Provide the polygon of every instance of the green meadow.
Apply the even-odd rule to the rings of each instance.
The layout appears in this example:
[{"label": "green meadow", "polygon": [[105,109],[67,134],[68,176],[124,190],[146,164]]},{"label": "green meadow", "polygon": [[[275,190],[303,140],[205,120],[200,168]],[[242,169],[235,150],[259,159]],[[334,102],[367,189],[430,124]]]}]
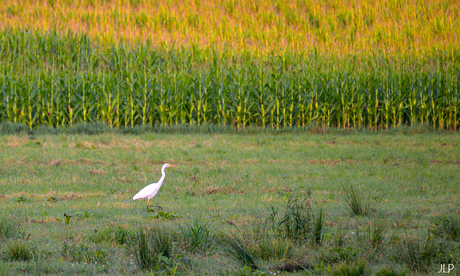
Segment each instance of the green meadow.
[{"label": "green meadow", "polygon": [[[276,273],[292,273],[312,275],[431,275],[439,271],[441,264],[459,264],[460,198],[459,192],[460,140],[456,134],[427,132],[420,134],[387,133],[271,134],[171,134],[149,132],[139,135],[108,133],[93,135],[31,135],[21,134],[0,136],[0,207],[2,216],[0,224],[1,254],[0,269],[4,275],[31,274],[85,274],[120,275],[124,274],[253,275],[272,275]],[[146,212],[146,201],[133,201],[132,196],[145,186],[159,179],[161,165],[167,162],[178,166],[166,169],[166,180],[151,204],[163,206],[163,211]]]},{"label": "green meadow", "polygon": [[[434,0],[345,1],[341,0],[222,0],[218,1],[80,0],[1,1],[0,9],[0,275],[279,275],[432,275],[441,272],[460,274],[460,137],[460,42],[460,1]],[[143,187],[158,180],[163,163],[177,165],[167,169],[165,183],[150,204],[164,208],[146,209],[146,202],[131,199]]]}]

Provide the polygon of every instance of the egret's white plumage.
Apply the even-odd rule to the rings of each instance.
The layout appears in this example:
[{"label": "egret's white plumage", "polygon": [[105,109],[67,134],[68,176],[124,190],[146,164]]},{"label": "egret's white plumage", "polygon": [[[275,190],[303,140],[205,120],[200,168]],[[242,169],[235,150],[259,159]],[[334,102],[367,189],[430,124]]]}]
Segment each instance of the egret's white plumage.
[{"label": "egret's white plumage", "polygon": [[157,183],[153,183],[145,187],[136,194],[133,198],[133,200],[142,199],[148,199],[147,207],[148,209],[149,200],[155,196],[163,183],[165,176],[165,168],[175,166],[168,164],[164,164],[161,170],[162,176],[158,182]]}]

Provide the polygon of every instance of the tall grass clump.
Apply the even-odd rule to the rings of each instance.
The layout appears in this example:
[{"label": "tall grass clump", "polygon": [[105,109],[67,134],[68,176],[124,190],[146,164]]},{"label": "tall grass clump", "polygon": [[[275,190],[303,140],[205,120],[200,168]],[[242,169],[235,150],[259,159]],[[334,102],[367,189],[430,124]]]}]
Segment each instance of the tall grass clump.
[{"label": "tall grass clump", "polygon": [[369,275],[369,274],[366,270],[366,263],[364,262],[359,262],[355,264],[342,264],[338,266],[333,268],[331,274],[337,276],[360,276]]},{"label": "tall grass clump", "polygon": [[2,243],[6,241],[11,238],[16,237],[19,233],[19,225],[12,222],[11,221],[11,220],[5,218],[1,218],[0,221],[0,242]]},{"label": "tall grass clump", "polygon": [[132,238],[134,234],[130,229],[120,226],[110,226],[112,227],[103,228],[96,231],[88,235],[88,239],[93,242],[97,244],[105,242],[118,244],[123,245],[129,243]]},{"label": "tall grass clump", "polygon": [[2,259],[8,261],[28,261],[32,259],[34,254],[34,251],[32,247],[26,241],[20,240],[15,240],[5,245],[2,251]]},{"label": "tall grass clump", "polygon": [[248,245],[251,249],[252,254],[258,259],[266,261],[284,261],[292,259],[294,256],[295,242],[292,241],[279,236],[272,231],[272,227],[265,222],[261,221],[256,221],[252,228],[248,231],[242,232],[242,236]]},{"label": "tall grass clump", "polygon": [[284,213],[279,213],[279,211],[272,208],[272,212],[268,220],[273,232],[280,238],[295,241],[303,241],[310,240],[317,244],[320,244],[322,240],[322,234],[324,222],[323,221],[323,215],[322,210],[315,216],[308,201],[295,199],[289,199],[285,208]]},{"label": "tall grass clump", "polygon": [[313,239],[316,244],[321,244],[322,240],[322,236],[324,223],[323,218],[323,212],[321,208],[315,220],[313,230]]},{"label": "tall grass clump", "polygon": [[199,252],[205,254],[214,244],[214,237],[211,232],[207,224],[201,224],[196,220],[191,224],[187,225],[187,227],[183,229],[181,235],[184,240],[186,250],[190,252]]},{"label": "tall grass clump", "polygon": [[264,235],[258,239],[254,240],[252,244],[252,252],[258,259],[270,261],[277,260],[275,261],[282,260],[287,260],[291,259],[294,255],[294,243],[288,240],[283,239],[278,237],[273,237],[269,235]]},{"label": "tall grass clump", "polygon": [[294,242],[285,239],[273,234],[270,230],[269,226],[261,222],[257,222],[253,227],[253,228],[243,232],[239,231],[236,233],[223,233],[218,236],[217,243],[222,250],[230,257],[235,260],[243,266],[258,270],[260,267],[261,261],[289,262],[294,256]]},{"label": "tall grass clump", "polygon": [[66,260],[71,262],[103,264],[107,262],[108,253],[104,250],[96,247],[83,244],[75,244],[64,240],[62,244],[61,256]]},{"label": "tall grass clump", "polygon": [[424,273],[428,272],[432,264],[438,263],[438,261],[444,261],[439,259],[443,254],[443,249],[442,244],[438,242],[434,239],[430,237],[424,239],[418,238],[407,238],[402,240],[396,245],[394,254],[393,255],[393,259],[398,262],[406,264],[409,268],[413,271]]},{"label": "tall grass clump", "polygon": [[228,255],[239,263],[243,266],[249,267],[253,269],[258,269],[259,267],[257,260],[249,246],[249,243],[242,237],[235,234],[222,234],[219,239],[219,243]]},{"label": "tall grass clump", "polygon": [[313,223],[313,219],[309,205],[304,201],[300,201],[296,199],[290,199],[286,205],[284,214],[279,215],[277,210],[273,209],[271,214],[269,218],[270,224],[273,230],[279,237],[296,241],[302,240],[306,240],[312,236],[310,236]]},{"label": "tall grass clump", "polygon": [[342,185],[343,199],[350,211],[352,215],[359,216],[367,215],[369,213],[371,204],[371,198],[366,195],[362,190],[356,189],[353,185]]},{"label": "tall grass clump", "polygon": [[20,230],[20,225],[11,221],[10,219],[4,218],[0,218],[0,239],[1,259],[8,261],[28,261],[32,259],[34,254],[34,248],[27,242],[30,236],[30,233],[28,236]]},{"label": "tall grass clump", "polygon": [[450,216],[443,216],[436,219],[433,226],[432,226],[430,230],[435,236],[440,237],[444,237],[451,240],[455,242],[459,242],[460,240],[460,220],[458,217]]},{"label": "tall grass clump", "polygon": [[370,244],[372,248],[377,249],[381,247],[385,239],[385,235],[387,230],[388,230],[388,227],[385,222],[381,221],[375,221],[375,222],[368,226],[368,236]]},{"label": "tall grass clump", "polygon": [[156,227],[154,228],[139,228],[132,240],[127,246],[128,252],[133,254],[136,265],[141,269],[145,270],[166,271],[164,270],[172,271],[176,271],[180,268],[183,268],[183,262],[186,260],[183,254],[177,253],[178,249],[175,242],[175,232],[165,228]]}]

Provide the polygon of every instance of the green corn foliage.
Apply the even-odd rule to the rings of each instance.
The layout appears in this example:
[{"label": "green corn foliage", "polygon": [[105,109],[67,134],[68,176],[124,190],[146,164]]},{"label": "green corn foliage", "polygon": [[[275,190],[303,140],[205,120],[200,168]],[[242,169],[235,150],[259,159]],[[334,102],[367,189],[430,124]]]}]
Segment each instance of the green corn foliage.
[{"label": "green corn foliage", "polygon": [[0,122],[24,123],[31,129],[41,125],[57,127],[92,122],[102,122],[110,127],[129,128],[138,125],[198,125],[209,124],[230,125],[240,128],[251,126],[271,127],[277,129],[284,127],[305,127],[314,124],[324,127],[384,129],[406,125],[429,124],[433,129],[458,130],[460,99],[460,56],[458,52],[435,52],[430,56],[414,58],[402,56],[378,56],[340,57],[287,53],[280,55],[227,54],[211,48],[154,48],[146,44],[127,46],[122,43],[103,48],[83,34],[69,34],[11,31],[0,33]]}]

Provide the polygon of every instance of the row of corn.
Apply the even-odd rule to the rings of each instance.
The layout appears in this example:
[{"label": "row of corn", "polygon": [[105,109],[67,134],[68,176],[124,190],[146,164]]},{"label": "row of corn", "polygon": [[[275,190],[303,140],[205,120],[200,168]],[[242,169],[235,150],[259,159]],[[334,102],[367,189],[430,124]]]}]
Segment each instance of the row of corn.
[{"label": "row of corn", "polygon": [[40,125],[59,127],[79,123],[102,122],[112,127],[132,127],[138,125],[196,125],[207,124],[232,125],[236,127],[257,126],[276,128],[287,127],[305,127],[311,124],[327,127],[385,129],[407,125],[428,124],[434,128],[456,130],[460,122],[460,82],[459,78],[460,62],[458,53],[436,53],[421,60],[408,57],[367,56],[341,57],[286,53],[278,56],[252,57],[249,52],[234,56],[215,49],[154,49],[144,44],[133,47],[117,45],[109,49],[98,48],[85,36],[60,37],[56,34],[40,35],[36,33],[0,33],[0,122],[17,122],[26,124],[32,129]]}]

